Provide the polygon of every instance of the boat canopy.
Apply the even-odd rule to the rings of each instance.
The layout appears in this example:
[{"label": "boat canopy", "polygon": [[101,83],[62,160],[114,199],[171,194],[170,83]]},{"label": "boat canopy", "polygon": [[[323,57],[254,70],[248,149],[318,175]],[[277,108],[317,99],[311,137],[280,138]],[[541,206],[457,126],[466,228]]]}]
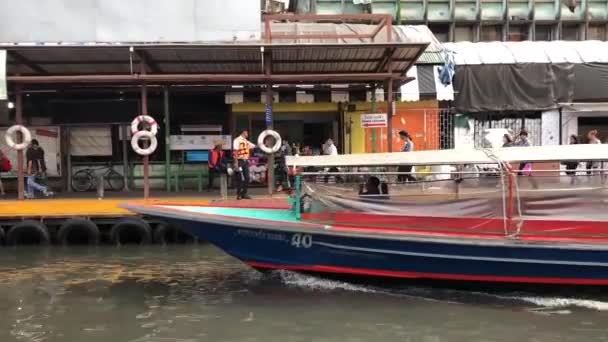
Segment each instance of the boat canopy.
[{"label": "boat canopy", "polygon": [[599,144],[581,144],[577,145],[564,145],[544,146],[514,147],[491,149],[456,149],[399,153],[350,154],[333,156],[286,156],[286,162],[288,166],[297,167],[315,166],[320,167],[375,166],[418,165],[447,165],[470,164],[494,164],[498,161],[507,162],[541,162],[564,161],[589,161],[608,160],[608,146]]}]

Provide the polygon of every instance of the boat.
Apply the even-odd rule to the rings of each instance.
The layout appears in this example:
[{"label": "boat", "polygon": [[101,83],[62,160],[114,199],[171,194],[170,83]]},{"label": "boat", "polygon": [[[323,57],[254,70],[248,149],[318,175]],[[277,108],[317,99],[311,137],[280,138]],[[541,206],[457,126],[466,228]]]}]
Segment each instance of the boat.
[{"label": "boat", "polygon": [[[286,161],[289,167],[298,170],[293,195],[282,203],[263,199],[251,201],[215,202],[205,206],[176,205],[171,203],[141,204],[126,203],[120,206],[133,212],[167,222],[190,234],[209,242],[257,270],[286,270],[335,276],[340,275],[365,279],[421,280],[490,283],[608,286],[608,199],[604,172],[600,170],[567,175],[556,166],[560,162],[608,160],[608,148],[602,145],[570,145],[565,146],[516,147],[492,149],[450,150],[329,156],[290,156]],[[405,183],[395,181],[399,174],[394,167],[405,164],[420,168],[424,166],[453,165],[450,177],[436,180],[428,171],[427,178]],[[372,174],[388,192],[376,194],[361,194],[359,185]],[[467,173],[465,165],[498,165],[500,172],[488,175]],[[517,175],[519,162],[534,164],[532,176]],[[319,182],[319,175],[336,176],[336,182]],[[327,169],[336,167],[339,172],[328,173]]]}]

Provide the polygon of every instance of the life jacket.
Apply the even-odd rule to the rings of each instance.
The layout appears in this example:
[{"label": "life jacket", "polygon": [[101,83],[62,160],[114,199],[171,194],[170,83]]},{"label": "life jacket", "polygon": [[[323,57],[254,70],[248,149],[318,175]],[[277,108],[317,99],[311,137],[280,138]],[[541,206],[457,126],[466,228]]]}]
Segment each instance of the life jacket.
[{"label": "life jacket", "polygon": [[240,159],[245,160],[249,159],[250,153],[250,148],[248,143],[244,138],[240,137],[236,139],[238,139],[238,149],[235,151],[237,159]]},{"label": "life jacket", "polygon": [[220,150],[219,152],[214,149],[213,148],[210,152],[209,156],[208,161],[209,168],[214,168],[218,166],[224,155],[224,151]]}]

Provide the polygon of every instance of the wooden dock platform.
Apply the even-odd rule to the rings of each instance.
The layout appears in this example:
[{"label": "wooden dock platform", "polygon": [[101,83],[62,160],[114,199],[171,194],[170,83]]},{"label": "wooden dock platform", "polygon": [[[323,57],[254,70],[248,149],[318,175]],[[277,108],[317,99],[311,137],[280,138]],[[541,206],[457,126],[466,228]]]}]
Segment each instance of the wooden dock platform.
[{"label": "wooden dock platform", "polygon": [[[36,199],[19,201],[15,199],[8,199],[0,200],[0,220],[5,219],[25,218],[29,219],[42,218],[48,219],[82,217],[94,218],[117,217],[126,217],[134,214],[117,206],[121,203],[142,203],[151,204],[166,203],[188,205],[207,205],[220,199],[217,193],[207,192],[209,193],[185,193],[181,194],[169,193],[162,193],[147,200],[143,200],[143,196],[136,193],[125,196],[106,197],[102,199],[79,197],[70,197],[66,195],[45,199]],[[286,195],[282,194],[273,195],[272,199],[260,191],[255,191],[252,195],[257,204],[261,204],[259,199],[265,199],[262,203],[271,202],[276,206],[277,201],[287,203]],[[251,205],[251,201],[236,201],[232,197],[225,201],[220,201],[225,205],[244,206]]]}]

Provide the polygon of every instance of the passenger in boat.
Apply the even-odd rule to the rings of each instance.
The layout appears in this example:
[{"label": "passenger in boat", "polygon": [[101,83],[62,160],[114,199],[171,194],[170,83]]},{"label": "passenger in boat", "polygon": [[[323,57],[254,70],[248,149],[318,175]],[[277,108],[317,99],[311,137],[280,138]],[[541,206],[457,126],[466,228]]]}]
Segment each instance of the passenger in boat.
[{"label": "passenger in boat", "polygon": [[369,177],[366,183],[360,185],[359,194],[361,196],[375,195],[379,195],[381,194],[380,187],[380,179],[374,176],[370,176],[372,177]]},{"label": "passenger in boat", "polygon": [[[562,163],[566,166],[566,175],[571,176],[575,176],[576,174],[576,170],[578,167],[579,162],[577,161],[568,161],[570,162],[566,162]],[[571,135],[569,139],[569,143],[570,145],[579,144],[578,137],[575,135]],[[574,182],[574,178],[572,178],[572,182]]]},{"label": "passenger in boat", "polygon": [[250,150],[257,146],[248,140],[248,130],[245,129],[241,131],[238,137],[233,140],[233,151],[235,163],[235,174],[237,186],[237,200],[244,199],[252,199],[248,196],[247,192],[250,179],[249,168],[249,164]]},{"label": "passenger in boat", "polygon": [[[512,146],[529,147],[530,145],[528,138],[528,134],[527,130],[523,129],[522,129],[517,140]],[[526,169],[526,162],[521,162],[519,166],[519,174],[523,176],[523,172],[520,171],[523,171],[525,167]]]},{"label": "passenger in boat", "polygon": [[503,146],[501,147],[512,147],[514,143],[512,138],[510,134],[509,135],[508,133],[503,135]]},{"label": "passenger in boat", "polygon": [[[528,133],[526,129],[521,129],[518,139],[514,144],[515,146],[526,147],[531,146],[528,137]],[[519,166],[519,170],[518,175],[523,175],[532,176],[532,168],[530,163],[526,162],[521,162]],[[529,178],[531,184],[534,189],[538,189],[538,185],[536,181],[533,177]]]},{"label": "passenger in boat", "polygon": [[[402,174],[398,175],[398,181],[403,182],[415,182],[416,178],[411,174],[413,165],[402,165],[398,167],[398,172],[403,172],[408,174]],[[405,142],[401,151],[402,152],[414,152],[414,145],[411,137],[408,132],[401,130],[399,133],[400,138]]]},{"label": "passenger in boat", "polygon": [[[596,129],[589,131],[587,135],[589,145],[590,144],[602,144],[600,139],[597,137],[598,133]],[[593,174],[597,174],[597,171],[593,172],[589,170],[598,169],[601,167],[601,163],[596,161],[590,161],[586,163],[586,169],[588,170],[587,175]]]},{"label": "passenger in boat", "polygon": [[389,199],[389,191],[387,183],[383,182],[382,182],[380,186],[381,193],[382,195],[381,197],[384,199]]},{"label": "passenger in boat", "polygon": [[209,151],[208,165],[209,169],[208,177],[209,179],[207,190],[211,190],[213,186],[214,177],[222,173],[226,173],[227,169],[227,163],[226,158],[224,152],[222,148],[223,144],[222,140],[217,139],[214,143],[214,148]]}]

